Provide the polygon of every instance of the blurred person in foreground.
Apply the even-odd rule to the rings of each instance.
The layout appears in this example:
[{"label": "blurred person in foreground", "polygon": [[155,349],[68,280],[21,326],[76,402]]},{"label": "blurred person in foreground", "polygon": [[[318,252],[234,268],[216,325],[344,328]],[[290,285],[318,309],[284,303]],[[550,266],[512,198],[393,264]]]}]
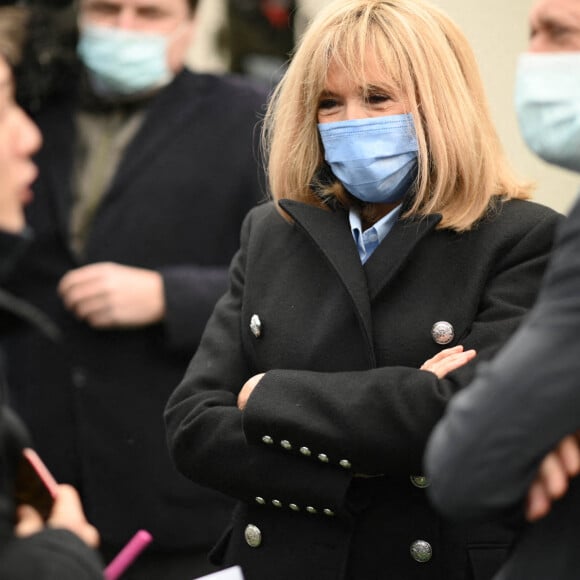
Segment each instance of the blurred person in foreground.
[{"label": "blurred person in foreground", "polygon": [[[98,543],[98,533],[86,520],[76,491],[68,485],[60,485],[53,508],[46,522],[31,505],[15,505],[17,474],[23,448],[31,444],[26,428],[8,406],[6,387],[4,383],[4,360],[0,351],[0,577],[4,580],[89,580],[102,578],[101,563],[93,549]],[[19,60],[23,34],[29,14],[24,8],[0,5],[0,277],[5,274],[13,264],[27,239],[23,204],[30,201],[30,188],[37,172],[31,158],[41,144],[40,132],[14,101],[14,86],[12,70]],[[22,308],[22,302],[0,290],[0,309]]]},{"label": "blurred person in foreground", "polygon": [[386,578],[413,580],[489,580],[504,560],[513,536],[512,529],[493,519],[480,526],[458,526],[445,522],[428,503],[421,461],[429,433],[440,418],[450,397],[472,380],[472,364],[447,373],[441,365],[449,357],[452,367],[474,357],[488,358],[509,338],[534,302],[560,216],[550,209],[526,200],[530,190],[512,176],[491,120],[474,56],[458,26],[432,4],[418,0],[338,0],[319,12],[301,41],[285,75],[275,91],[265,122],[270,189],[275,200],[250,211],[242,230],[242,246],[232,262],[229,291],[219,301],[188,370],[168,402],[166,416],[169,444],[178,468],[192,480],[237,498],[238,506],[213,555],[217,563],[241,565],[248,580],[376,580]]},{"label": "blurred person in foreground", "polygon": [[[510,516],[531,522],[519,539],[508,561],[497,576],[497,580],[571,580],[579,577],[578,557],[580,526],[580,451],[580,207],[578,200],[558,232],[553,253],[537,303],[522,326],[493,361],[480,366],[472,384],[452,401],[445,416],[432,435],[425,460],[432,482],[429,492],[436,507],[451,518],[471,519]],[[522,133],[531,149],[548,162],[580,173],[580,0],[539,0],[531,10],[529,50],[520,57],[516,89],[516,105]]]},{"label": "blurred person in foreground", "polygon": [[170,393],[183,374],[217,298],[225,291],[228,265],[239,244],[239,231],[244,216],[264,195],[256,149],[259,132],[256,127],[267,93],[260,87],[241,78],[196,74],[184,68],[184,56],[196,30],[196,0],[79,0],[78,9],[80,73],[78,87],[33,109],[45,142],[36,159],[40,172],[26,216],[36,236],[8,283],[11,290],[33,303],[56,322],[63,338],[59,344],[47,344],[37,333],[17,328],[4,342],[11,361],[9,382],[13,403],[28,425],[39,452],[57,479],[79,488],[87,515],[102,534],[101,550],[107,562],[139,528],[148,530],[155,540],[124,577],[168,580],[188,578],[211,571],[206,554],[228,519],[232,504],[224,495],[200,486],[194,487],[173,467],[166,447],[162,411]]}]

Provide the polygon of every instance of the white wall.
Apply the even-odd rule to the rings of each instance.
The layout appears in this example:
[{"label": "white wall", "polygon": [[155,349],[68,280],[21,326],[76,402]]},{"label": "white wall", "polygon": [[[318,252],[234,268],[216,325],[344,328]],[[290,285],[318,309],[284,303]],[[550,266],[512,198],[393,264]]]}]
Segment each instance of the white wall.
[{"label": "white wall", "polygon": [[[520,136],[513,104],[513,92],[517,57],[526,47],[528,34],[527,15],[535,0],[432,0],[452,17],[462,29],[470,41],[477,57],[486,89],[491,110],[507,154],[516,170],[522,177],[536,182],[537,188],[535,199],[564,213],[569,209],[580,187],[580,178],[577,174],[556,168],[541,161],[528,150]],[[224,70],[225,64],[216,55],[211,43],[211,37],[223,16],[224,0],[200,0],[198,42],[192,47],[190,62],[194,68],[206,70]],[[303,16],[308,17],[330,0],[302,0]]]}]

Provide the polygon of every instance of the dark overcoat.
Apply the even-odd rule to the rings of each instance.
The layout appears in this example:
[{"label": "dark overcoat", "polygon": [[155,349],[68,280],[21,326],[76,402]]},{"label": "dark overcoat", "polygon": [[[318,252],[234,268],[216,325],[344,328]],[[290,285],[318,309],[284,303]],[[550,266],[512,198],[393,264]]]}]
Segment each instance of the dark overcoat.
[{"label": "dark overcoat", "polygon": [[[0,578],[7,580],[44,579],[73,580],[102,580],[102,564],[95,552],[71,531],[46,528],[38,533],[19,539],[13,534],[16,520],[16,475],[23,448],[31,444],[26,428],[9,407],[5,381],[5,356],[0,348]],[[42,326],[46,321],[34,308],[6,292],[0,286],[0,313],[20,319],[25,324],[31,324],[49,339],[54,337],[52,327]],[[0,231],[0,282],[11,269],[27,243],[27,236]]]},{"label": "dark overcoat", "polygon": [[[86,260],[80,261],[70,249],[68,236],[72,194],[70,185],[75,142],[74,103],[60,103],[41,113],[37,120],[44,135],[44,145],[37,158],[40,174],[27,216],[36,238],[10,283],[11,289],[48,313],[62,330],[64,343],[50,347],[30,333],[15,333],[6,344],[10,356],[12,400],[30,428],[38,449],[59,480],[73,483],[80,489],[89,520],[97,526],[105,543],[116,545],[126,542],[139,527],[151,531],[158,549],[204,548],[214,542],[230,513],[232,502],[218,493],[191,485],[174,467],[167,452],[162,414],[167,399],[184,372],[217,299],[227,288],[227,268],[239,244],[239,230],[246,213],[265,195],[258,160],[258,123],[267,94],[240,78],[195,74],[185,70],[149,104],[143,125],[130,144],[95,216],[86,247]],[[163,323],[139,329],[95,330],[66,312],[55,288],[65,272],[85,264],[105,261],[156,270],[163,275],[167,314]]]},{"label": "dark overcoat", "polygon": [[[442,380],[418,367],[444,347],[435,341],[477,349],[480,358],[487,358],[514,330],[533,303],[548,258],[558,214],[534,203],[521,201],[499,202],[473,230],[462,234],[436,228],[441,216],[433,214],[422,219],[400,219],[363,267],[356,251],[345,210],[328,211],[285,199],[279,204],[293,219],[286,222],[270,203],[251,211],[243,227],[241,249],[232,263],[229,292],[220,299],[185,377],[168,402],[166,413],[169,444],[178,468],[191,479],[239,499],[230,527],[213,554],[225,564],[241,564],[248,580],[377,580],[381,579],[488,580],[506,555],[513,531],[499,522],[487,522],[477,527],[453,526],[438,517],[427,500],[421,460],[428,435],[451,396],[469,381],[474,366],[470,364]],[[243,412],[236,407],[237,395],[247,378],[266,371]],[[434,335],[434,327],[448,330]]]},{"label": "dark overcoat", "polygon": [[[541,292],[533,311],[493,362],[481,365],[472,384],[455,400],[431,437],[425,463],[433,475],[432,498],[440,510],[450,517],[466,520],[500,515],[512,511],[523,514],[527,493],[545,455],[556,447],[562,438],[580,430],[580,201],[577,201],[568,218],[559,231]],[[574,580],[579,577],[580,519],[580,479],[576,476],[562,499],[554,503],[549,515],[526,527],[511,555],[496,580]]]}]

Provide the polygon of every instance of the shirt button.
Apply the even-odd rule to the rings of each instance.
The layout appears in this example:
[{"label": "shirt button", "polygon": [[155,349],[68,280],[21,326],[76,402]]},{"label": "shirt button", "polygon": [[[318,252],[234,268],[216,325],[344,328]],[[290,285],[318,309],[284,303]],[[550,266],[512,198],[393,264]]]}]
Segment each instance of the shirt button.
[{"label": "shirt button", "polygon": [[351,468],[351,464],[349,460],[344,459],[339,461],[339,465],[345,469],[349,469]]},{"label": "shirt button", "polygon": [[271,436],[267,435],[266,435],[262,437],[262,442],[266,444],[273,444],[273,439]]},{"label": "shirt button", "polygon": [[281,446],[286,450],[291,450],[292,448],[292,447],[291,443],[287,440],[282,440],[280,443]]},{"label": "shirt button", "polygon": [[323,453],[322,453],[318,455],[319,462],[320,461],[324,463],[328,463],[329,461],[329,459],[327,455]]},{"label": "shirt button", "polygon": [[309,448],[304,446],[300,448],[300,453],[305,456],[310,456],[311,454],[311,452]]}]

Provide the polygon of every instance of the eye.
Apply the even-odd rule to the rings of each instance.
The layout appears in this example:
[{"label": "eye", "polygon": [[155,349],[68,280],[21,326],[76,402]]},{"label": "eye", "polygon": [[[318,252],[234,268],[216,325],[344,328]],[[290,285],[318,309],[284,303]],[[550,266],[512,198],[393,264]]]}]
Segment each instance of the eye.
[{"label": "eye", "polygon": [[384,93],[371,93],[366,96],[366,100],[369,104],[374,105],[386,103],[386,102],[391,100],[390,96]]},{"label": "eye", "polygon": [[319,101],[318,108],[320,110],[328,110],[338,106],[338,102],[337,100],[333,98],[327,97],[328,98],[323,98]]}]

